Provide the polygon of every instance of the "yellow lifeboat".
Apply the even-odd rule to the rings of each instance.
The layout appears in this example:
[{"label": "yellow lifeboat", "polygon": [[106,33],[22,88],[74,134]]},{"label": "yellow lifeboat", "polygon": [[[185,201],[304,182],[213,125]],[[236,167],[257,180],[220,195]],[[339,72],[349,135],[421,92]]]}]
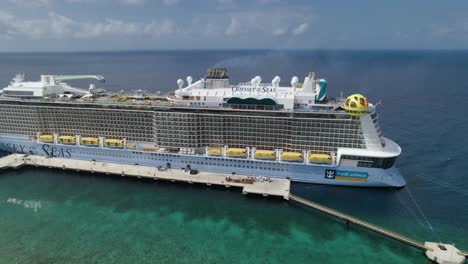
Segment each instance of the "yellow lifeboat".
[{"label": "yellow lifeboat", "polygon": [[246,149],[242,148],[228,148],[226,151],[226,156],[231,157],[245,157],[247,156],[247,152]]},{"label": "yellow lifeboat", "polygon": [[257,159],[261,159],[272,160],[276,159],[276,156],[275,151],[265,150],[256,150],[254,154],[254,157]]},{"label": "yellow lifeboat", "polygon": [[127,96],[117,96],[114,100],[117,102],[124,102],[128,100],[130,98]]},{"label": "yellow lifeboat", "polygon": [[103,143],[104,146],[110,148],[123,148],[124,146],[124,141],[119,139],[105,139]]},{"label": "yellow lifeboat", "polygon": [[132,143],[128,144],[127,143],[127,148],[134,149],[136,149],[136,144]]},{"label": "yellow lifeboat", "polygon": [[331,156],[328,154],[310,154],[309,157],[309,162],[320,163],[331,163]]},{"label": "yellow lifeboat", "polygon": [[99,140],[98,138],[88,137],[84,137],[80,139],[80,143],[81,145],[90,146],[99,146]]},{"label": "yellow lifeboat", "polygon": [[304,160],[303,154],[300,152],[283,152],[281,155],[281,160],[286,161],[290,161],[299,162]]},{"label": "yellow lifeboat", "polygon": [[54,143],[54,136],[49,134],[43,134],[45,135],[40,135],[39,137],[39,141],[47,143]]},{"label": "yellow lifeboat", "polygon": [[74,136],[59,136],[58,138],[58,142],[62,144],[76,144],[76,137]]},{"label": "yellow lifeboat", "polygon": [[207,150],[207,154],[211,156],[221,156],[222,154],[222,149],[220,148],[208,148]]}]

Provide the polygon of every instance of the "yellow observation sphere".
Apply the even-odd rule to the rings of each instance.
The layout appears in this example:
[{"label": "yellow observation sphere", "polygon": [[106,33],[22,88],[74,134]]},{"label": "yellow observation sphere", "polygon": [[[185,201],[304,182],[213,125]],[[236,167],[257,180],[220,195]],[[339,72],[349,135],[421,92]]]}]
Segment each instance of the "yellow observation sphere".
[{"label": "yellow observation sphere", "polygon": [[368,102],[367,98],[360,94],[354,94],[347,97],[343,106],[343,107],[350,115],[355,116],[361,116],[367,113],[368,111]]}]

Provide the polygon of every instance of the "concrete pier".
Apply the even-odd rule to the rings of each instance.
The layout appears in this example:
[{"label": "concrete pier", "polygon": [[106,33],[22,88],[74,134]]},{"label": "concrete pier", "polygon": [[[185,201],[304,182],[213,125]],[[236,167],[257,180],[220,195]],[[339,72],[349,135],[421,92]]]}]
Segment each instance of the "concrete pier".
[{"label": "concrete pier", "polygon": [[460,263],[464,263],[465,261],[466,254],[462,254],[459,250],[452,245],[442,244],[443,243],[426,242],[425,245],[429,250],[426,251],[426,256],[432,261],[437,263],[452,264]]},{"label": "concrete pier", "polygon": [[17,154],[13,154],[2,158],[0,158],[0,169],[12,168],[15,169],[25,164],[24,160],[24,156],[26,155]]},{"label": "concrete pier", "polygon": [[67,170],[84,171],[94,173],[98,173],[141,178],[147,178],[157,180],[168,180],[174,182],[198,183],[205,184],[209,186],[214,185],[229,187],[237,187],[242,188],[242,194],[258,194],[264,196],[278,196],[289,200],[290,180],[284,179],[252,177],[241,175],[236,175],[206,172],[192,172],[188,170],[173,168],[160,168],[145,166],[103,162],[72,159],[58,158],[29,155],[15,154],[0,158],[0,168],[16,168],[23,165],[30,166],[52,168]]}]

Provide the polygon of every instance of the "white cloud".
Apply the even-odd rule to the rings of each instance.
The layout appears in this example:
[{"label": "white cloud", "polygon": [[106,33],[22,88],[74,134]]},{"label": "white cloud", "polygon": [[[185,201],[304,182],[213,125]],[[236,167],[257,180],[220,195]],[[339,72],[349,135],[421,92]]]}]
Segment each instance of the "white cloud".
[{"label": "white cloud", "polygon": [[276,28],[278,29],[274,29],[272,33],[275,36],[280,36],[285,34],[289,31],[288,30],[287,28]]},{"label": "white cloud", "polygon": [[6,0],[10,3],[24,7],[30,8],[45,7],[49,6],[52,2],[51,0]]},{"label": "white cloud", "polygon": [[91,38],[105,36],[137,36],[158,37],[173,34],[177,32],[177,27],[174,21],[167,19],[160,21],[154,20],[148,23],[131,22],[113,19],[107,19],[103,22],[95,23],[82,23],[78,24],[78,31],[72,35],[76,38]]},{"label": "white cloud", "polygon": [[308,23],[302,23],[293,30],[293,34],[296,35],[301,35],[301,34],[305,33],[309,26]]},{"label": "white cloud", "polygon": [[13,39],[19,36],[23,35],[27,35],[31,38],[36,38],[44,33],[44,21],[34,20],[21,20],[6,12],[0,11],[0,35],[4,39]]},{"label": "white cloud", "polygon": [[[111,4],[115,2],[115,0],[63,0],[64,2],[73,4],[78,3],[84,3],[95,4],[101,2],[107,2]],[[120,0],[116,1],[120,4],[127,5],[132,5],[137,6],[146,4],[149,1],[145,0]],[[181,0],[160,0],[160,1],[163,5],[170,6],[178,4]],[[11,1],[28,1],[26,0],[8,0]],[[44,1],[53,1],[51,0],[41,0]]]},{"label": "white cloud", "polygon": [[140,5],[145,3],[145,0],[122,0],[120,1],[124,4],[131,5]]},{"label": "white cloud", "polygon": [[[121,0],[119,1],[123,4],[130,5],[142,5],[146,3],[148,1],[144,0]],[[163,5],[170,6],[178,4],[180,0],[161,0],[161,2]],[[91,1],[89,0],[67,0],[70,1]],[[97,0],[93,0],[95,1]]]},{"label": "white cloud", "polygon": [[448,21],[440,24],[436,24],[428,25],[424,30],[425,32],[429,32],[432,36],[440,38],[455,37],[462,37],[466,38],[467,37],[468,29],[468,18],[459,18],[454,21]]},{"label": "white cloud", "polygon": [[67,3],[73,3],[71,4],[80,3],[89,3],[94,1],[92,0],[63,0]]},{"label": "white cloud", "polygon": [[77,3],[81,4],[84,3],[97,4],[95,3],[109,2],[109,4],[114,4],[112,3],[118,2],[119,4],[130,5],[141,5],[145,4],[146,0],[121,0],[115,1],[109,0],[111,1],[95,0],[62,0],[68,3],[72,3],[73,4]]},{"label": "white cloud", "polygon": [[55,36],[60,37],[64,37],[70,34],[70,31],[72,26],[74,22],[73,20],[67,17],[59,15],[55,13],[51,12],[48,16],[50,31]]},{"label": "white cloud", "polygon": [[12,37],[13,30],[8,26],[11,22],[10,21],[15,18],[10,15],[9,14],[2,11],[0,11],[0,39],[11,39]]},{"label": "white cloud", "polygon": [[237,8],[237,2],[236,4],[235,0],[217,0],[218,5],[217,8],[217,9],[222,10],[232,10]]},{"label": "white cloud", "polygon": [[[106,3],[113,4],[116,2],[120,4],[127,5],[144,5],[148,0],[6,0],[8,3],[24,7],[30,8],[49,7],[53,4],[67,3],[70,4],[82,4],[86,3],[87,4]],[[179,3],[181,0],[160,0],[161,3],[167,6],[171,6]]]},{"label": "white cloud", "polygon": [[306,32],[312,19],[312,15],[303,15],[294,11],[290,12],[283,10],[264,10],[266,11],[230,12],[230,19],[228,24],[226,25],[224,33],[228,36],[245,35],[255,35],[253,34],[261,35],[280,36],[288,34],[296,35],[300,35]]},{"label": "white cloud", "polygon": [[[310,28],[314,16],[307,10],[300,11],[288,9],[270,10],[228,11],[195,16],[191,19],[178,21],[164,18],[149,20],[118,19],[110,17],[78,18],[64,15],[56,12],[38,13],[39,18],[26,18],[20,15],[16,16],[4,11],[0,11],[0,39],[16,39],[20,40],[41,39],[97,39],[111,36],[122,39],[130,37],[147,38],[159,38],[163,36],[182,39],[205,37],[209,39],[216,39],[223,36],[230,38],[247,37],[253,41],[261,39],[272,39],[305,34]],[[89,0],[61,0],[65,1],[91,1]]]},{"label": "white cloud", "polygon": [[179,0],[162,0],[163,4],[169,6],[174,5],[179,3]]},{"label": "white cloud", "polygon": [[107,36],[138,36],[157,37],[174,33],[177,29],[175,22],[171,20],[153,21],[149,23],[135,22],[107,18],[99,22],[80,21],[52,12],[50,12],[45,18],[30,20],[17,18],[5,12],[0,11],[0,35],[4,39],[62,39],[69,38],[74,39],[93,38]]},{"label": "white cloud", "polygon": [[153,37],[157,37],[160,36],[173,34],[177,32],[177,27],[174,21],[167,19],[160,21],[153,21],[150,23],[145,25],[145,26],[143,30],[144,33]]},{"label": "white cloud", "polygon": [[225,31],[225,35],[230,36],[237,35],[243,32],[243,26],[239,20],[239,19],[235,17],[231,17],[231,20]]},{"label": "white cloud", "polygon": [[257,0],[257,4],[258,3],[262,5],[276,4],[282,2],[279,0]]},{"label": "white cloud", "polygon": [[85,23],[75,22],[75,26],[76,30],[70,37],[77,38],[91,38],[104,36],[121,35],[132,35],[138,33],[138,24],[130,22],[125,22],[121,20],[113,19],[107,19],[103,22],[91,23]]}]

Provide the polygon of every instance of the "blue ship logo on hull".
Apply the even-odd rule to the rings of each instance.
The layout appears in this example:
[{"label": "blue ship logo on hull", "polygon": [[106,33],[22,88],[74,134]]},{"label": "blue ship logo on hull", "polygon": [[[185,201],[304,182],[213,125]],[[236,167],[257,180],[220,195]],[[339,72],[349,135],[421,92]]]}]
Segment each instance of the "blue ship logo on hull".
[{"label": "blue ship logo on hull", "polygon": [[336,171],[334,170],[328,170],[328,168],[325,172],[325,178],[330,179],[335,179]]},{"label": "blue ship logo on hull", "polygon": [[325,178],[328,179],[344,180],[349,181],[358,181],[367,182],[368,180],[368,173],[366,172],[352,171],[332,170],[327,170],[329,169],[325,170]]}]

